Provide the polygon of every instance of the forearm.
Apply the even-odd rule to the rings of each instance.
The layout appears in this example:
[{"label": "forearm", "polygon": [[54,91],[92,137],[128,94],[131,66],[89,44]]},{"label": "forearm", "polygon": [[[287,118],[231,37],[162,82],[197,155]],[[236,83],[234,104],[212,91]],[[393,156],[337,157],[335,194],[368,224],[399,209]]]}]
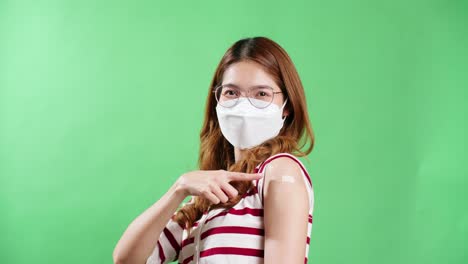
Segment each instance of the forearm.
[{"label": "forearm", "polygon": [[175,183],[160,199],[136,218],[127,228],[117,244],[113,253],[114,263],[125,264],[127,263],[132,264],[144,264],[154,248],[164,228],[171,217],[185,198],[186,194]]}]

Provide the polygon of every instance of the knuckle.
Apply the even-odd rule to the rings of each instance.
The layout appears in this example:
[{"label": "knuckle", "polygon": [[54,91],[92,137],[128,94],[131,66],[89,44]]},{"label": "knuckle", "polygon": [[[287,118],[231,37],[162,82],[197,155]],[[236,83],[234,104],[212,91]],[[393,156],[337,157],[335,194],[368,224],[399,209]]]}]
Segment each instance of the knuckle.
[{"label": "knuckle", "polygon": [[222,182],[222,181],[221,177],[216,177],[212,180],[217,183],[218,183],[218,184]]},{"label": "knuckle", "polygon": [[211,174],[210,180],[215,180],[213,181],[217,180],[218,177],[219,179],[219,174],[213,174],[212,176]]},{"label": "knuckle", "polygon": [[209,182],[207,185],[207,187],[209,190],[213,190],[215,188],[215,184],[213,182]]}]

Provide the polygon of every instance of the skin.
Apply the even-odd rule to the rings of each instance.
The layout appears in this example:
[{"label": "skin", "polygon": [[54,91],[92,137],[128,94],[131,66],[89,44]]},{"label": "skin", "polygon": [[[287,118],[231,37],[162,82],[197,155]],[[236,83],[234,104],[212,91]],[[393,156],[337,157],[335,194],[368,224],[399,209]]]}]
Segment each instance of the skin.
[{"label": "skin", "polygon": [[[306,186],[299,165],[291,159],[286,157],[283,157],[272,160],[265,170],[264,181],[264,199],[265,257],[264,262],[273,264],[278,263],[304,263],[308,213],[309,207],[309,201]],[[268,85],[272,87],[275,92],[281,90],[268,73],[257,63],[248,61],[243,61],[231,65],[225,72],[223,76],[223,84],[228,83],[233,83],[240,87],[244,96],[246,96],[246,88],[255,85]],[[281,107],[284,102],[284,94],[276,94],[272,102]],[[246,151],[235,147],[235,159],[240,160]],[[285,106],[283,110],[283,116],[287,116],[289,113]]]}]

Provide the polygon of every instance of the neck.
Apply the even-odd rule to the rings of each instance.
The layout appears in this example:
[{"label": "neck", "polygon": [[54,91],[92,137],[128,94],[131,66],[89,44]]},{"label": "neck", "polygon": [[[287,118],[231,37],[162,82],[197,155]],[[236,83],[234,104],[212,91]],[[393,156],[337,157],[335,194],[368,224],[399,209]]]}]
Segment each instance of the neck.
[{"label": "neck", "polygon": [[247,149],[240,149],[236,147],[234,149],[235,160],[236,162],[243,158],[244,154],[246,153]]}]

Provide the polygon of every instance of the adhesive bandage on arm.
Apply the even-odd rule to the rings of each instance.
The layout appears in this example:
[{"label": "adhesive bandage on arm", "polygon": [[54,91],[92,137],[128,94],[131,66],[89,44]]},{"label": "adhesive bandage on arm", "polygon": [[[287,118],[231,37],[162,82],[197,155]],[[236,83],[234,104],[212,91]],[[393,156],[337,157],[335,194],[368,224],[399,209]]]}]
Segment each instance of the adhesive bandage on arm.
[{"label": "adhesive bandage on arm", "polygon": [[295,177],[287,175],[285,175],[281,177],[281,182],[286,183],[294,183],[295,181]]},{"label": "adhesive bandage on arm", "polygon": [[283,168],[274,165],[270,163],[268,164],[267,164],[263,173],[264,175],[271,174],[272,171],[275,170],[280,172],[285,170],[284,175],[275,179],[279,182],[284,183],[295,183],[296,181],[296,177],[287,174],[289,173],[285,172],[289,169],[285,168]]}]

